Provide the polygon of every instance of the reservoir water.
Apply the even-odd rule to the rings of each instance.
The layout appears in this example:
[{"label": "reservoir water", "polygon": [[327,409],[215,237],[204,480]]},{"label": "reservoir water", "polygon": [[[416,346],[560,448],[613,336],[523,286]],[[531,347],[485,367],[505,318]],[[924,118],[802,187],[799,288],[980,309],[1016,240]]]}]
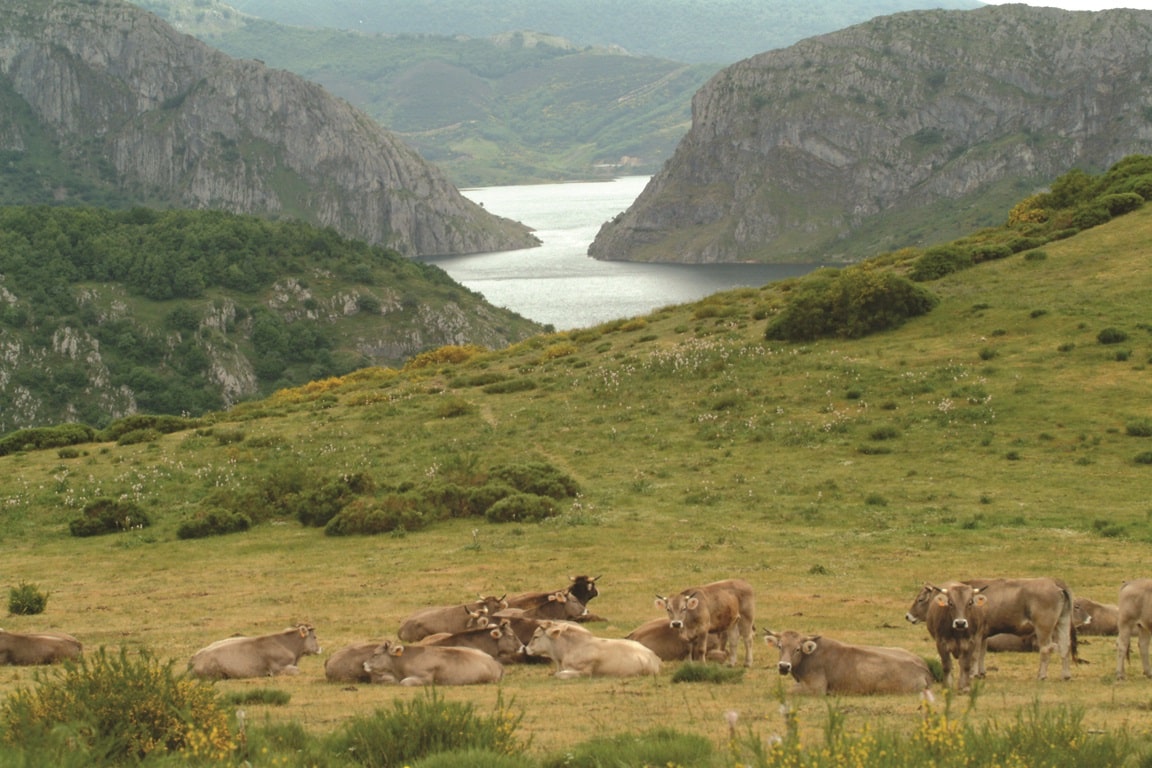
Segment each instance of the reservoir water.
[{"label": "reservoir water", "polygon": [[425,259],[443,268],[454,280],[481,294],[493,305],[510,309],[527,318],[565,330],[594,326],[603,322],[645,314],[661,307],[694,301],[717,292],[743,286],[754,286],[810,272],[814,265],[719,264],[697,265],[639,263],[594,260],[585,253],[603,223],[626,209],[641,192],[649,177],[635,176],[604,182],[546,184],[465,189],[462,193],[491,212],[532,226],[543,245],[533,249]]}]

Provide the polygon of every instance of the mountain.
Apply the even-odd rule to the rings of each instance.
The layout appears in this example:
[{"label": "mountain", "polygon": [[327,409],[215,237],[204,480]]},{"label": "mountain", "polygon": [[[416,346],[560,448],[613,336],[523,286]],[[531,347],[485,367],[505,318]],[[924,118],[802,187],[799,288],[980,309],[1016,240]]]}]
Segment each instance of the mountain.
[{"label": "mountain", "polygon": [[234,59],[176,30],[156,16],[120,0],[5,0],[0,8],[0,202],[110,203],[219,209],[277,217],[296,217],[411,256],[480,252],[528,247],[538,242],[524,226],[491,215],[459,194],[442,173],[369,117],[315,84],[257,61]]},{"label": "mountain", "polygon": [[696,263],[741,261],[829,263],[852,261],[880,251],[940,242],[1000,221],[1007,205],[1072,166],[1097,172],[1125,155],[1152,151],[1152,13],[1126,10],[1087,13],[1008,4],[971,11],[923,11],[893,15],[747,59],[720,72],[694,98],[692,128],[631,208],[603,226],[588,253],[600,259]]},{"label": "mountain", "polygon": [[252,15],[297,26],[336,28],[370,33],[460,35],[487,37],[515,31],[532,31],[565,37],[584,46],[617,47],[634,55],[658,57],[683,62],[724,64],[883,15],[925,8],[974,9],[983,4],[972,0],[660,0],[547,0],[390,0],[385,4],[369,0],[347,0],[337,3],[313,0],[230,0],[229,5]]}]

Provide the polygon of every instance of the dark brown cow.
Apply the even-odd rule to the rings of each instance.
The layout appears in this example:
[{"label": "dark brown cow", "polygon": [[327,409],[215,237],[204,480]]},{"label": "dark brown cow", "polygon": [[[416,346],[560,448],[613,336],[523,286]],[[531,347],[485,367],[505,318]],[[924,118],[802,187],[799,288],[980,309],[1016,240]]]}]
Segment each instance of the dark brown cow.
[{"label": "dark brown cow", "polygon": [[517,661],[523,654],[523,645],[512,628],[510,620],[505,618],[485,626],[454,633],[443,633],[429,636],[420,641],[420,645],[446,647],[467,647],[479,650],[501,661]]},{"label": "dark brown cow", "polygon": [[953,657],[957,660],[958,669],[956,687],[960,691],[967,691],[970,687],[970,677],[976,673],[978,654],[986,639],[987,627],[987,601],[982,591],[962,582],[950,582],[942,586],[925,585],[913,603],[913,611],[927,593],[927,610],[924,621],[935,643],[942,663],[944,684],[950,684]]},{"label": "dark brown cow", "polygon": [[[680,661],[688,659],[690,647],[682,637],[678,629],[672,629],[667,618],[655,618],[644,623],[627,635],[626,639],[633,640],[653,650],[662,661]],[[707,645],[707,659],[717,661],[727,661],[727,653],[724,647],[726,636],[715,633],[709,633]]]},{"label": "dark brown cow", "polygon": [[726,634],[727,665],[734,666],[738,657],[737,640],[742,637],[745,651],[745,666],[751,667],[753,658],[752,641],[754,630],[754,595],[750,583],[740,579],[730,579],[687,589],[672,597],[657,596],[656,605],[668,612],[670,628],[677,629],[690,648],[689,660],[705,661],[708,635],[712,632]]},{"label": "dark brown cow", "polygon": [[45,632],[33,633],[14,633],[0,629],[0,665],[39,665],[50,664],[80,656],[82,652],[82,644],[76,638],[64,633]]},{"label": "dark brown cow", "polygon": [[189,672],[196,677],[212,679],[247,678],[299,673],[297,663],[303,655],[320,653],[320,648],[313,626],[306,624],[301,624],[276,633],[254,637],[231,637],[213,643],[194,654],[188,664]]},{"label": "dark brown cow", "polygon": [[523,610],[522,617],[546,620],[558,620],[577,621],[588,614],[587,608],[567,590],[551,592],[539,592],[525,593],[508,599],[506,608]]},{"label": "dark brown cow", "polygon": [[820,635],[805,636],[795,631],[787,631],[779,634],[768,631],[764,634],[766,642],[780,649],[778,670],[781,675],[790,675],[797,681],[796,692],[827,694],[864,694],[919,693],[929,688],[934,681],[929,666],[923,659],[904,649],[896,648],[846,644]]},{"label": "dark brown cow", "polygon": [[1152,666],[1150,666],[1149,651],[1152,640],[1152,579],[1139,579],[1123,582],[1118,595],[1118,627],[1116,680],[1125,680],[1125,664],[1130,648],[1131,636],[1138,632],[1138,643],[1144,675],[1152,678]]},{"label": "dark brown cow", "polygon": [[460,605],[439,607],[428,607],[414,612],[403,621],[398,633],[399,639],[404,642],[416,642],[432,634],[457,632],[476,626],[484,626],[487,622],[481,620],[500,610],[508,607],[504,597],[482,596],[479,600]]},{"label": "dark brown cow", "polygon": [[398,683],[405,686],[438,685],[467,685],[499,682],[503,675],[503,667],[496,659],[481,651],[470,648],[406,645],[386,641],[377,647],[374,653],[364,665],[374,683]]},{"label": "dark brown cow", "polygon": [[1083,635],[1112,636],[1118,635],[1118,606],[1114,604],[1103,604],[1084,597],[1076,597],[1073,602],[1074,612],[1074,627],[1077,633]]},{"label": "dark brown cow", "polygon": [[347,646],[335,652],[326,660],[324,665],[326,679],[331,682],[367,683],[371,681],[370,676],[364,665],[380,645],[381,641],[372,641]]}]

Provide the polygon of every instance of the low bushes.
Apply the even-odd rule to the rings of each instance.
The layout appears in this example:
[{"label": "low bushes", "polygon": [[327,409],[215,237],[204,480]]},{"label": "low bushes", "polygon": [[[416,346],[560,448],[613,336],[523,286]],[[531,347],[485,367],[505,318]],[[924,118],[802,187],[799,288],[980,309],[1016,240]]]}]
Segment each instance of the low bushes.
[{"label": "low bushes", "polygon": [[78,537],[87,537],[147,527],[151,525],[151,519],[141,507],[133,502],[108,498],[100,498],[88,503],[83,510],[81,516],[70,521],[69,528],[72,535]]}]

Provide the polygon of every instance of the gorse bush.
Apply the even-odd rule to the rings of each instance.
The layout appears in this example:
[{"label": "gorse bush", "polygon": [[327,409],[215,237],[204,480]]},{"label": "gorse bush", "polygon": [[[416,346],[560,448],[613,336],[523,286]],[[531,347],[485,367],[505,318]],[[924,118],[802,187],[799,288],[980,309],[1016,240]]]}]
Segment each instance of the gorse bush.
[{"label": "gorse bush", "polygon": [[78,537],[86,537],[118,532],[151,526],[151,520],[147,513],[138,505],[130,501],[107,498],[100,498],[89,502],[84,508],[81,516],[70,521],[69,528],[72,535]]},{"label": "gorse bush", "polygon": [[36,585],[25,582],[21,582],[18,586],[11,588],[9,592],[8,610],[11,615],[36,615],[41,613],[45,610],[48,598],[47,593],[42,592]]},{"label": "gorse bush", "polygon": [[177,530],[177,537],[181,539],[195,539],[246,531],[251,527],[252,521],[248,516],[241,513],[217,509],[211,509],[194,518],[180,524]]},{"label": "gorse bush", "polygon": [[136,761],[155,754],[180,752],[190,757],[222,760],[236,749],[227,712],[218,704],[211,684],[172,674],[172,662],[160,663],[147,650],[132,658],[124,648],[115,656],[100,650],[75,662],[69,661],[50,675],[36,675],[36,686],[17,689],[0,706],[0,737],[8,746],[31,747],[50,742],[49,734],[63,727],[70,732],[71,749],[82,748],[108,762]]},{"label": "gorse bush", "polygon": [[426,756],[444,752],[464,750],[479,750],[504,755],[521,755],[528,746],[517,734],[523,715],[511,712],[500,696],[491,715],[479,715],[471,702],[447,702],[434,689],[409,701],[396,700],[391,710],[378,709],[374,714],[349,721],[329,738],[330,752],[349,756],[354,762],[367,768],[390,768],[409,765]]},{"label": "gorse bush", "polygon": [[496,502],[486,511],[485,515],[490,522],[536,522],[556,516],[560,511],[552,498],[529,493],[515,493]]}]

